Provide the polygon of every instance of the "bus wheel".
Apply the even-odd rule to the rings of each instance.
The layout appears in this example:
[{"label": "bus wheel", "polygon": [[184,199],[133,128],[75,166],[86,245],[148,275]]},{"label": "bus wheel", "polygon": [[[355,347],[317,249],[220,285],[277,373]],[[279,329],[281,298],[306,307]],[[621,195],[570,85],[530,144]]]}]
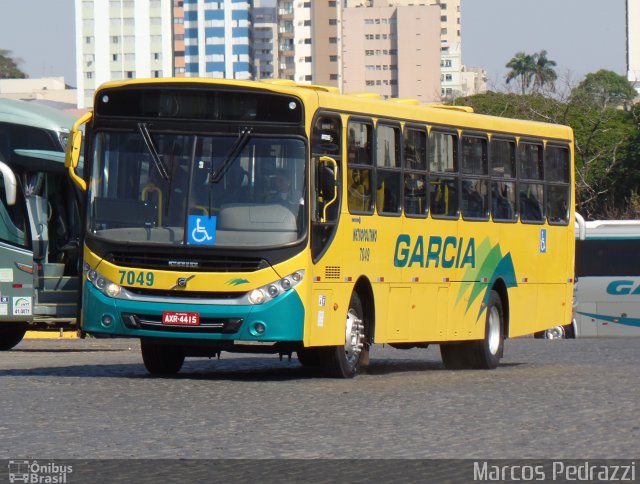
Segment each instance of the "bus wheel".
[{"label": "bus wheel", "polygon": [[564,339],[569,337],[567,334],[567,327],[565,326],[559,325],[552,328],[542,331],[534,333],[534,337],[537,339]]},{"label": "bus wheel", "polygon": [[8,324],[6,325],[0,326],[0,351],[10,350],[22,341],[27,330],[27,324]]},{"label": "bus wheel", "polygon": [[497,367],[503,351],[503,310],[501,300],[496,291],[491,291],[486,312],[485,327],[485,336],[483,340],[464,342],[447,343],[439,345],[444,367],[452,370],[463,369],[493,369]]},{"label": "bus wheel", "polygon": [[470,362],[468,357],[469,349],[468,343],[442,343],[440,347],[441,358],[446,369],[451,370],[467,369],[470,368]]},{"label": "bus wheel", "polygon": [[317,348],[307,348],[305,349],[300,349],[296,351],[298,359],[300,363],[303,367],[316,368],[321,366],[322,360],[321,350]]},{"label": "bus wheel", "polygon": [[329,376],[340,378],[352,378],[357,372],[361,364],[368,362],[368,346],[365,341],[366,337],[362,306],[359,296],[355,291],[351,297],[347,313],[345,327],[345,342],[344,346],[329,347],[322,357],[322,367]]},{"label": "bus wheel", "polygon": [[143,361],[146,368],[149,373],[159,375],[168,375],[177,373],[181,368],[184,362],[185,354],[180,348],[168,345],[152,343],[142,340],[141,343],[141,349]]},{"label": "bus wheel", "polygon": [[486,311],[485,330],[485,336],[483,340],[470,342],[471,350],[470,354],[471,358],[471,368],[478,369],[496,369],[503,352],[503,348],[504,338],[503,334],[504,322],[504,316],[501,299],[496,291],[491,291]]}]

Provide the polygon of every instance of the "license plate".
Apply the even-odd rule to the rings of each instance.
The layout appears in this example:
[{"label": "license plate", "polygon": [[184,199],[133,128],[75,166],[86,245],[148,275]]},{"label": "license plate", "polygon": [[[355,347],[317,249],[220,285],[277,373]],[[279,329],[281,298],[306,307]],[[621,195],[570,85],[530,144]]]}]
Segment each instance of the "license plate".
[{"label": "license plate", "polygon": [[199,313],[195,312],[187,312],[165,311],[162,315],[162,324],[172,325],[196,326],[200,325],[200,317]]}]

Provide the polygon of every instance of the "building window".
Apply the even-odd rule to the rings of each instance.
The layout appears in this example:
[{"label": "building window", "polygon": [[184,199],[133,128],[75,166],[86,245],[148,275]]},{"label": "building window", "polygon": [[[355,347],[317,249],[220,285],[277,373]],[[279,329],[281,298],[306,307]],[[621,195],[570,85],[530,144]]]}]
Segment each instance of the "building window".
[{"label": "building window", "polygon": [[338,74],[330,74],[330,80],[338,80]]},{"label": "building window", "polygon": [[93,77],[93,72],[86,72],[86,78],[88,79],[92,79]]},{"label": "building window", "polygon": [[132,71],[126,71],[126,77],[130,79],[132,79],[134,76],[134,72]]},{"label": "building window", "polygon": [[336,6],[336,1],[328,1],[328,6],[332,8],[335,8]]},{"label": "building window", "polygon": [[119,37],[117,36],[112,36],[112,43],[117,44],[119,43]]},{"label": "building window", "polygon": [[442,10],[446,10],[447,8],[447,4],[445,3],[441,3],[440,5]]},{"label": "building window", "polygon": [[329,24],[330,26],[334,26],[337,25],[337,19],[329,19]]},{"label": "building window", "polygon": [[331,62],[337,62],[338,60],[338,56],[336,55],[333,55],[329,56],[330,63]]},{"label": "building window", "polygon": [[447,17],[446,15],[442,15],[440,19],[442,21],[440,22],[445,22],[447,21]]},{"label": "building window", "polygon": [[118,61],[120,56],[118,55],[120,54],[112,54],[112,61]]},{"label": "building window", "polygon": [[329,43],[332,44],[337,44],[337,37],[330,37],[329,39]]},{"label": "building window", "polygon": [[441,35],[446,35],[447,33],[447,28],[442,28],[441,31]]}]

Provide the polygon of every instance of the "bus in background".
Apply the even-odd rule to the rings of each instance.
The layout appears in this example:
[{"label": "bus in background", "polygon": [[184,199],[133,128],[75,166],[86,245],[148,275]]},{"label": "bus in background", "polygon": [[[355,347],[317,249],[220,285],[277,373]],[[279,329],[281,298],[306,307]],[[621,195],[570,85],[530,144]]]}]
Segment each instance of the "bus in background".
[{"label": "bus in background", "polygon": [[640,220],[600,220],[586,222],[586,238],[582,240],[576,239],[576,275],[578,280],[576,320],[578,337],[601,336],[640,336]]},{"label": "bus in background", "polygon": [[0,99],[0,236],[0,350],[11,349],[22,340],[27,329],[67,327],[75,323],[78,297],[80,204],[79,192],[66,174],[64,163],[64,152],[74,117],[59,110],[23,101]]},{"label": "bus in background", "polygon": [[[351,378],[368,360],[370,345],[379,342],[404,350],[438,343],[446,368],[496,368],[502,355],[504,338],[534,333],[570,319],[574,261],[573,133],[569,127],[472,114],[469,109],[422,106],[417,101],[373,99],[371,95],[340,95],[332,88],[283,81],[267,82],[191,79],[159,79],[108,83],[96,90],[94,110],[76,123],[66,156],[71,177],[86,194],[87,214],[83,256],[84,276],[81,329],[90,334],[140,338],[143,362],[151,374],[179,372],[186,356],[212,356],[224,351],[296,354],[302,365],[317,366],[333,377]],[[75,172],[85,122],[84,177]]]}]

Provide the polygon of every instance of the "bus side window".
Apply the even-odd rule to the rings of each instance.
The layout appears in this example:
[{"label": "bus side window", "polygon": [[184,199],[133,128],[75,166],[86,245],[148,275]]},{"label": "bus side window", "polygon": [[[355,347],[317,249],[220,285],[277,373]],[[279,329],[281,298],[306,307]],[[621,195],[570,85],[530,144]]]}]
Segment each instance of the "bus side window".
[{"label": "bus side window", "polygon": [[432,131],[430,137],[429,147],[430,191],[431,214],[436,217],[457,218],[459,213],[458,198],[458,184],[457,135]]},{"label": "bus side window", "polygon": [[349,121],[347,130],[348,168],[347,176],[348,206],[350,212],[362,212],[373,213],[375,199],[371,194],[376,192],[373,186],[373,168],[372,164],[373,156],[372,150],[373,146],[373,127],[371,123],[358,121]]},{"label": "bus side window", "polygon": [[379,123],[377,127],[376,146],[376,170],[377,180],[376,203],[378,213],[389,214],[399,214],[401,210],[401,165],[400,142],[400,131],[399,127],[383,125]]},{"label": "bus side window", "polygon": [[498,139],[494,137],[490,143],[490,165],[491,187],[491,212],[494,221],[509,222],[513,222],[517,220],[516,203],[516,175],[515,152],[515,140]]},{"label": "bus side window", "polygon": [[329,116],[319,116],[314,124],[312,136],[312,152],[315,154],[322,154],[332,156],[339,156],[341,145],[341,121],[339,117]]}]

